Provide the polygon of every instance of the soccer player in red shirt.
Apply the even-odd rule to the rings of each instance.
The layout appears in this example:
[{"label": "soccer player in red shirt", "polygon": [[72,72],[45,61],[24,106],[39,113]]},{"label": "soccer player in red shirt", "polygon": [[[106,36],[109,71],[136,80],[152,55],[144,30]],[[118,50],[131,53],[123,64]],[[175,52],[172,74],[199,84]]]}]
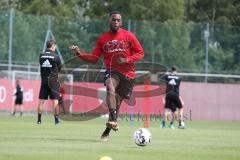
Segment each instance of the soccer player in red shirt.
[{"label": "soccer player in red shirt", "polygon": [[142,47],[137,39],[134,34],[125,30],[121,28],[122,22],[122,17],[121,13],[117,11],[112,11],[109,16],[109,24],[110,30],[104,33],[100,36],[96,42],[95,48],[90,55],[80,50],[78,46],[70,46],[70,49],[80,58],[85,61],[89,63],[97,63],[101,56],[103,54],[106,70],[105,79],[105,83],[107,90],[106,100],[109,111],[109,119],[105,126],[107,126],[101,137],[102,141],[107,141],[111,130],[117,131],[119,127],[118,124],[117,119],[121,103],[125,99],[129,99],[133,90],[135,74],[135,67],[134,63],[144,57],[144,51]]}]

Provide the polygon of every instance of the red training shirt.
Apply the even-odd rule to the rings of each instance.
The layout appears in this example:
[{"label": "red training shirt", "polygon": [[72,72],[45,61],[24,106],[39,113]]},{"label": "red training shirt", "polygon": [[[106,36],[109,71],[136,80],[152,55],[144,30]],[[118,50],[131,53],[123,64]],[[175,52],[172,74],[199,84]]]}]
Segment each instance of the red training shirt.
[{"label": "red training shirt", "polygon": [[[97,63],[102,53],[104,57],[104,61],[106,69],[109,70],[116,71],[132,79],[135,77],[135,67],[134,63],[138,60],[142,59],[144,56],[144,51],[142,47],[137,39],[134,35],[134,34],[125,30],[120,28],[116,34],[110,34],[110,31],[106,32],[100,36],[96,42],[96,44],[95,48],[91,54],[90,55],[85,53],[81,51],[77,55],[82,58],[84,60],[90,63]],[[116,59],[120,57],[128,58],[127,59],[127,63],[121,64],[117,64]]]}]

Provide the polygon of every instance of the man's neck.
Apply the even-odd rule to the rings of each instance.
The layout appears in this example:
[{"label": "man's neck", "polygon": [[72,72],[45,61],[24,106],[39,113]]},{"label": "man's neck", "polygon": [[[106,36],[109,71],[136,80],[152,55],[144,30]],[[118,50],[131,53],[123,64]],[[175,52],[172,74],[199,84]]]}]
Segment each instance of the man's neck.
[{"label": "man's neck", "polygon": [[120,28],[116,31],[114,31],[110,29],[109,32],[111,35],[114,35],[118,33],[120,29]]},{"label": "man's neck", "polygon": [[177,73],[178,72],[175,71],[171,72],[171,75],[176,75]]},{"label": "man's neck", "polygon": [[49,53],[53,53],[55,52],[51,49],[49,48],[48,47],[46,51],[51,52]]}]

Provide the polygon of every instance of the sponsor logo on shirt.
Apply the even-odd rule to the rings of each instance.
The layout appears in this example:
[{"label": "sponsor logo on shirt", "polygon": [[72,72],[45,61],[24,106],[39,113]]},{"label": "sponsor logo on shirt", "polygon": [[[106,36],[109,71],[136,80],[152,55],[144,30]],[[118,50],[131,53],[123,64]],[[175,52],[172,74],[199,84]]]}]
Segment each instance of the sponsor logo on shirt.
[{"label": "sponsor logo on shirt", "polygon": [[116,40],[112,40],[108,42],[103,46],[104,53],[105,52],[109,53],[118,52],[124,52],[128,50],[131,46],[131,42],[130,41],[120,40],[121,41]]},{"label": "sponsor logo on shirt", "polygon": [[169,81],[169,84],[172,85],[176,85],[177,84],[175,80],[176,79],[173,79]]},{"label": "sponsor logo on shirt", "polygon": [[41,66],[44,67],[46,67],[51,68],[52,66],[49,61],[48,59],[46,60],[45,60]]},{"label": "sponsor logo on shirt", "polygon": [[43,58],[47,58],[54,59],[54,56],[44,55],[40,57]]}]

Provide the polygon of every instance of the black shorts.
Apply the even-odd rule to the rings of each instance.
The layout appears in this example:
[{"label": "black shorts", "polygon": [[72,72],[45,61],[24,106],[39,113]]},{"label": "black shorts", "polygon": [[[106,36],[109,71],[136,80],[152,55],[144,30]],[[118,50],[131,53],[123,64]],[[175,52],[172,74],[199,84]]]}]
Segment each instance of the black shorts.
[{"label": "black shorts", "polygon": [[61,105],[63,105],[63,97],[61,95],[58,100],[58,104]]},{"label": "black shorts", "polygon": [[171,110],[173,112],[175,112],[178,107],[179,109],[182,108],[182,104],[180,99],[179,94],[178,94],[174,92],[170,92],[166,95],[165,100],[166,104],[165,102],[165,108],[167,108]]},{"label": "black shorts", "polygon": [[21,97],[16,97],[15,102],[16,105],[22,105],[23,103],[23,98]]},{"label": "black shorts", "polygon": [[55,84],[52,83],[50,87],[49,84],[45,83],[41,83],[41,85],[39,95],[39,99],[43,99],[47,100],[48,98],[48,97],[53,100],[58,100],[60,96],[59,89],[60,88],[59,83],[56,82]]},{"label": "black shorts", "polygon": [[115,78],[119,80],[119,83],[116,89],[116,93],[119,94],[122,99],[130,99],[133,89],[134,85],[134,79],[131,79],[117,72],[113,71],[109,72],[110,71],[106,71],[105,74],[104,81],[104,85],[106,85],[105,81],[109,78],[112,77],[110,78]]}]

